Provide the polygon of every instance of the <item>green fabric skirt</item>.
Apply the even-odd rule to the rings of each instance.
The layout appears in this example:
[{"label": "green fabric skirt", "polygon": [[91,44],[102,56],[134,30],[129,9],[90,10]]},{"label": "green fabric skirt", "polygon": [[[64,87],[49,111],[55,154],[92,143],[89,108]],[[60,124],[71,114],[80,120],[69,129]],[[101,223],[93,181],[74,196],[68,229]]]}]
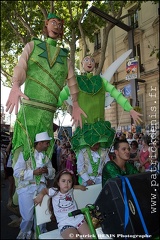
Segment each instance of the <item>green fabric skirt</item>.
[{"label": "green fabric skirt", "polygon": [[115,134],[115,130],[112,128],[111,127],[111,123],[108,121],[98,121],[92,124],[86,123],[84,124],[82,129],[79,127],[78,126],[71,140],[72,149],[77,152],[78,151],[88,146],[91,147],[95,144],[99,142],[101,147],[104,148],[108,148],[112,145],[114,138]]}]

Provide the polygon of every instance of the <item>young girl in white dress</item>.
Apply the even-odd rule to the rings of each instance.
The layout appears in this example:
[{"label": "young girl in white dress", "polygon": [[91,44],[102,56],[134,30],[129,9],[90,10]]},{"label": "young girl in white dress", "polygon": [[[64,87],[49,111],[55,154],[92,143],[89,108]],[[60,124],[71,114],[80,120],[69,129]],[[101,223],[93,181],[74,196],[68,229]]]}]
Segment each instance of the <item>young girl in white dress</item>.
[{"label": "young girl in white dress", "polygon": [[69,217],[67,213],[77,210],[77,206],[73,196],[73,189],[79,189],[85,192],[86,188],[87,187],[80,185],[74,185],[75,180],[74,178],[74,174],[71,170],[65,169],[64,169],[58,173],[55,178],[52,188],[44,188],[38,195],[34,200],[35,204],[38,204],[42,202],[44,195],[48,194],[52,199],[52,203],[54,214],[56,218],[58,226],[59,229],[61,234],[64,239],[80,239],[80,236],[83,236],[83,239],[92,239],[88,224],[87,223],[84,218],[84,214],[80,214],[76,216]]}]

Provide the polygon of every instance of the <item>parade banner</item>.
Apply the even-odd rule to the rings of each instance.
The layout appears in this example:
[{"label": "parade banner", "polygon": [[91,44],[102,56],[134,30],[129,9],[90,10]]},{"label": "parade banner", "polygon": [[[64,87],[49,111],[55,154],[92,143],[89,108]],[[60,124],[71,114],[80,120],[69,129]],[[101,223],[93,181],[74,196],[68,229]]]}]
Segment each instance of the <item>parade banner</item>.
[{"label": "parade banner", "polygon": [[138,78],[138,60],[134,58],[132,58],[126,61],[126,80],[130,80],[133,79]]}]

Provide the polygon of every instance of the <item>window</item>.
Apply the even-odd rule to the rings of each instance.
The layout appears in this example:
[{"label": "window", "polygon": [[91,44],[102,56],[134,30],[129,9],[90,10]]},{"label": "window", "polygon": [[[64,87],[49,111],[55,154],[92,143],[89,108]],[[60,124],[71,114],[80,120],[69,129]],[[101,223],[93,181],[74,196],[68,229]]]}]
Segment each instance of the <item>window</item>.
[{"label": "window", "polygon": [[142,63],[141,62],[141,53],[140,44],[137,44],[135,47],[136,52],[136,56],[138,56],[139,64],[139,70],[140,72],[144,72],[145,69],[144,68]]},{"label": "window", "polygon": [[136,28],[138,28],[138,10],[135,11],[135,13],[131,13],[135,10],[133,9],[131,10],[129,10],[128,13],[130,14],[129,19],[129,26],[131,26],[135,29]]},{"label": "window", "polygon": [[95,34],[95,38],[94,45],[94,49],[95,51],[101,48],[101,40],[100,31],[96,33]]},{"label": "window", "polygon": [[137,44],[135,47],[136,51],[136,56],[138,57],[139,65],[140,70],[141,69],[140,65],[141,67],[141,53],[140,44]]}]

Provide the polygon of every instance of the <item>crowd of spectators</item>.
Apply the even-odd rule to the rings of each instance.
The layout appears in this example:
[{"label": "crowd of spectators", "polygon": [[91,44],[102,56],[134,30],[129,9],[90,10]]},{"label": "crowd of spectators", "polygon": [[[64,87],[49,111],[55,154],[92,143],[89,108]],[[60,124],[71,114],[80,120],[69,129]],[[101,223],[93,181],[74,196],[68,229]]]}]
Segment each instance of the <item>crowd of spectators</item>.
[{"label": "crowd of spectators", "polygon": [[[136,133],[128,132],[127,134],[122,132],[116,134],[115,140],[127,140],[130,146],[130,158],[129,162],[133,164],[138,170],[140,172],[149,171],[151,167],[152,163],[156,162],[158,163],[160,159],[159,158],[159,137],[158,135],[156,139],[152,139],[151,136],[143,133]],[[112,147],[109,152],[110,159],[112,160],[115,156],[113,147]]]},{"label": "crowd of spectators", "polygon": [[55,150],[53,154],[52,160],[52,164],[53,166],[56,170],[56,172],[58,172],[66,168],[73,171],[75,176],[76,181],[76,185],[78,180],[77,171],[77,160],[75,152],[71,149],[70,138],[67,131],[65,129],[62,134],[62,139],[60,140],[59,138],[55,139]]},{"label": "crowd of spectators", "polygon": [[[129,132],[131,133],[117,133],[115,137],[115,141],[118,140],[127,140],[129,144],[130,148],[130,159],[127,161],[137,168],[138,172],[150,171],[151,168],[155,170],[155,166],[159,172],[159,163],[160,159],[159,148],[159,136],[157,136],[157,139],[151,139],[151,136],[146,134],[140,133],[135,133]],[[66,168],[74,172],[75,179],[77,184],[79,184],[78,180],[77,165],[77,157],[75,153],[72,149],[71,143],[71,139],[65,130],[60,138],[62,139],[56,138],[55,141],[55,147],[54,152],[52,158],[52,165],[55,169],[57,173],[58,172]],[[3,187],[4,178],[7,178],[9,181],[9,196],[8,203],[12,203],[14,205],[11,200],[14,192],[13,188],[8,175],[7,174],[7,167],[12,167],[7,164],[7,152],[10,156],[10,151],[7,151],[8,147],[5,152],[1,152],[1,187]],[[115,160],[116,158],[113,146],[108,150],[108,154],[110,161]],[[10,204],[6,204],[8,208],[18,216],[20,217],[18,207],[14,206],[8,206]],[[10,225],[16,226],[21,222],[21,216],[17,222],[11,221]],[[11,174],[10,178],[13,177]]]},{"label": "crowd of spectators", "polygon": [[[156,158],[151,157],[152,153],[151,149],[153,145],[153,143],[149,135],[141,133],[136,133],[128,132],[127,134],[125,133],[117,133],[115,139],[116,140],[127,140],[130,146],[130,157],[129,162],[133,164],[137,169],[140,172],[148,171],[150,169],[151,165],[151,161],[159,161],[159,146],[158,137],[156,140],[156,145],[155,147],[155,142],[154,140],[154,144],[156,152]],[[70,142],[70,138],[65,130],[64,130],[61,141],[60,139],[56,139],[55,142],[55,154],[53,159],[52,160],[54,166],[56,161],[56,171],[59,171],[65,168],[66,168],[73,171],[77,180],[78,179],[77,168],[77,158],[75,152],[72,150]],[[110,160],[113,160],[115,156],[113,147],[111,147],[108,151]]]},{"label": "crowd of spectators", "polygon": [[[148,171],[151,167],[151,163],[155,161],[159,162],[159,141],[158,136],[156,140],[156,145],[155,146],[155,141],[152,140],[149,135],[141,133],[136,133],[128,132],[127,134],[123,132],[119,133],[117,133],[114,140],[127,140],[130,146],[130,157],[129,162],[133,164],[138,170],[140,172]],[[77,164],[77,158],[75,153],[72,149],[70,141],[71,140],[66,130],[65,129],[62,133],[61,139],[57,138],[55,140],[55,145],[54,152],[52,158],[52,166],[55,168],[56,172],[66,168],[73,171],[76,179],[76,183],[78,183]],[[111,161],[114,159],[115,155],[113,146],[109,149],[108,150],[108,154]],[[4,171],[1,172],[1,178],[4,174],[2,173],[4,172],[6,176],[5,166],[0,168]],[[152,156],[154,152],[154,157],[152,157]],[[3,159],[1,156],[1,160]]]}]

